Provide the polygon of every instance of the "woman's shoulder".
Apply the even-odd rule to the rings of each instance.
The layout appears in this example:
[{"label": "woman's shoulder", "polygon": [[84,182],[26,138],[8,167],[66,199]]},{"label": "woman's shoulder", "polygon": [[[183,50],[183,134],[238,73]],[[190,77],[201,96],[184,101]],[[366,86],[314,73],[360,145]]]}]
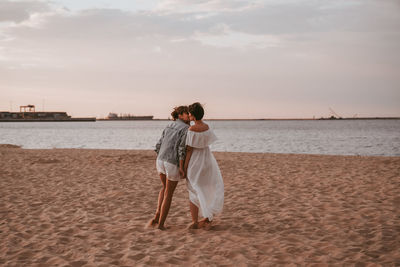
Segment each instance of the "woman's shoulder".
[{"label": "woman's shoulder", "polygon": [[187,135],[186,144],[189,146],[197,148],[204,148],[210,145],[216,141],[217,139],[211,128],[203,126],[204,127],[197,127],[202,125],[193,125],[189,130]]},{"label": "woman's shoulder", "polygon": [[171,128],[175,131],[186,131],[189,127],[189,125],[180,120],[177,120],[173,121],[166,126],[166,128]]},{"label": "woman's shoulder", "polygon": [[204,123],[200,125],[193,125],[189,127],[189,130],[193,132],[197,132],[199,133],[204,132],[209,130],[209,126],[205,123]]}]

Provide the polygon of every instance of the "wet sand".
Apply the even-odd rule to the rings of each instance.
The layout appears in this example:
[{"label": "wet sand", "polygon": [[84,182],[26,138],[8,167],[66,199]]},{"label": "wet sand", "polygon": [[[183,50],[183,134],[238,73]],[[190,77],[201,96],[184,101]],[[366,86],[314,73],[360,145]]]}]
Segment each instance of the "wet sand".
[{"label": "wet sand", "polygon": [[186,228],[191,222],[186,188],[184,180],[178,184],[166,224],[169,228],[165,231],[144,227],[155,211],[160,182],[155,169],[155,153],[151,151],[121,150],[83,150],[74,149],[26,150],[0,144],[0,266],[120,266],[177,264],[182,265],[247,265],[260,266],[295,264],[308,265],[375,265],[400,266],[400,157],[327,156],[313,155],[231,153],[214,153],[219,163],[225,184],[225,204],[223,213],[215,219],[208,229],[190,230]]}]

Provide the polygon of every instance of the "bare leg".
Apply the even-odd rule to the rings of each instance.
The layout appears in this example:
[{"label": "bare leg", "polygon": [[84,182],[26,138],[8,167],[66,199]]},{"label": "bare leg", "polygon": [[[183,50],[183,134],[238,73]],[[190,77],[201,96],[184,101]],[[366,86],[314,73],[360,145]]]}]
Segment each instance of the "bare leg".
[{"label": "bare leg", "polygon": [[166,178],[165,174],[160,174],[160,179],[162,183],[162,187],[160,190],[158,198],[158,203],[156,213],[153,219],[149,222],[149,226],[154,226],[159,223],[159,220],[161,208],[163,202],[165,189],[166,189]]},{"label": "bare leg", "polygon": [[158,229],[165,230],[164,224],[170,208],[174,191],[178,183],[178,181],[172,181],[167,179],[166,184],[166,189],[164,193],[164,198],[161,207],[161,211],[160,216]]},{"label": "bare leg", "polygon": [[198,207],[195,205],[190,201],[190,210],[192,218],[192,223],[189,227],[189,229],[196,229],[200,228],[198,226]]}]

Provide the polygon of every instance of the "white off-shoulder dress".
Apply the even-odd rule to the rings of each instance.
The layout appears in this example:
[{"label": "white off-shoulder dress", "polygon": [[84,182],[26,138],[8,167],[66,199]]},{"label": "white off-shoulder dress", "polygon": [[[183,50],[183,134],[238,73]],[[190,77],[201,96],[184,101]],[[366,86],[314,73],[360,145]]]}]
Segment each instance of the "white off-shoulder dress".
[{"label": "white off-shoulder dress", "polygon": [[221,173],[218,164],[209,147],[209,145],[217,140],[216,136],[211,129],[203,132],[195,132],[188,129],[186,140],[186,145],[194,148],[189,163],[187,171],[187,189],[188,187],[190,201],[199,208],[199,215],[210,220],[211,221],[215,215],[219,214],[222,210],[224,201],[224,185]]}]

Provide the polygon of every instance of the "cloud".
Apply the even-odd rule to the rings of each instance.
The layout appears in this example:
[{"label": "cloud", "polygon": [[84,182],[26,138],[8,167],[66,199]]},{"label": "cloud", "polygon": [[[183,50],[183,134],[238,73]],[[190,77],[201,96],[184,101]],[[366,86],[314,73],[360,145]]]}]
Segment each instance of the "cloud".
[{"label": "cloud", "polygon": [[236,48],[245,49],[249,47],[257,48],[261,49],[269,47],[276,47],[281,44],[281,40],[278,36],[272,35],[256,35],[238,32],[232,31],[228,25],[221,24],[214,27],[210,28],[208,32],[195,32],[191,39],[197,40],[206,45],[218,47],[231,47]]},{"label": "cloud", "polygon": [[9,1],[0,1],[0,22],[13,22],[18,23],[23,21],[29,18],[32,13],[36,13],[45,12],[49,11],[50,7],[46,2],[40,1],[23,1],[19,2]]},{"label": "cloud", "polygon": [[[43,23],[47,19],[46,30],[34,32],[33,39],[46,35],[50,38],[84,38],[91,39],[97,36],[98,40],[105,38],[129,38],[133,36],[137,38],[149,36],[163,36],[172,40],[199,39],[199,35],[206,36],[220,36],[221,43],[227,43],[226,39],[240,40],[249,39],[249,43],[260,42],[250,40],[270,40],[273,35],[277,38],[288,38],[293,41],[301,38],[307,41],[301,34],[333,32],[387,32],[392,31],[397,32],[400,22],[396,7],[393,3],[378,4],[373,1],[314,1],[243,1],[207,0],[200,1],[169,0],[161,2],[157,8],[150,11],[134,12],[124,11],[117,9],[88,9],[76,12],[70,12],[63,10],[49,10],[49,6],[44,2],[2,2],[4,14],[8,14],[8,19],[19,23],[21,27],[28,26],[21,30],[16,30],[2,27],[4,32],[10,35],[29,34],[29,28]],[[229,30],[221,29],[221,25]],[[373,15],[373,19],[368,18]]]},{"label": "cloud", "polygon": [[155,9],[156,12],[165,13],[184,13],[189,14],[198,13],[202,14],[207,13],[236,12],[240,12],[247,9],[253,9],[259,6],[262,1],[255,1],[233,0],[164,0],[159,3]]},{"label": "cloud", "polygon": [[[154,10],[138,12],[125,11],[117,9],[89,9],[73,12],[61,9],[50,8],[46,2],[34,2],[30,1],[18,2],[2,1],[2,12],[7,11],[8,19],[14,21],[13,25],[0,26],[1,61],[27,61],[25,65],[39,66],[38,59],[54,59],[66,57],[65,64],[85,63],[97,57],[110,58],[123,52],[128,57],[146,57],[153,53],[174,55],[176,47],[189,46],[191,51],[195,51],[203,45],[217,48],[262,49],[275,49],[279,47],[285,48],[282,58],[288,55],[313,57],[327,53],[346,52],[344,47],[350,48],[356,55],[359,50],[373,51],[372,56],[390,58],[389,53],[376,54],[382,46],[390,50],[399,43],[398,31],[400,20],[397,11],[399,6],[390,1],[383,3],[375,1],[275,1],[225,1],[221,0],[195,1],[164,1]],[[70,55],[77,51],[88,56],[78,59]],[[332,42],[336,42],[336,50]]]},{"label": "cloud", "polygon": [[[87,95],[95,95],[99,103],[107,103],[109,98],[115,102],[123,98],[124,112],[130,112],[128,99],[141,98],[143,103],[134,102],[145,110],[146,102],[159,104],[158,116],[175,101],[184,101],[189,96],[217,106],[219,101],[229,104],[249,107],[257,105],[261,114],[263,104],[279,109],[286,114],[294,109],[296,98],[300,101],[296,110],[305,109],[309,106],[322,107],[341,102],[344,109],[352,106],[351,102],[361,102],[368,107],[375,99],[394,110],[393,99],[400,100],[398,72],[400,68],[400,55],[397,51],[400,44],[400,18],[399,5],[394,1],[324,1],[287,0],[247,1],[175,1],[163,1],[154,9],[137,11],[107,8],[75,9],[71,11],[57,7],[46,2],[26,1],[22,2],[0,1],[0,16],[5,23],[0,24],[0,90],[5,98],[12,98],[12,92],[26,93],[26,97],[38,95],[54,96],[54,101],[59,101],[68,93]],[[83,113],[87,106],[74,107]],[[94,103],[91,109],[100,109]]]}]

